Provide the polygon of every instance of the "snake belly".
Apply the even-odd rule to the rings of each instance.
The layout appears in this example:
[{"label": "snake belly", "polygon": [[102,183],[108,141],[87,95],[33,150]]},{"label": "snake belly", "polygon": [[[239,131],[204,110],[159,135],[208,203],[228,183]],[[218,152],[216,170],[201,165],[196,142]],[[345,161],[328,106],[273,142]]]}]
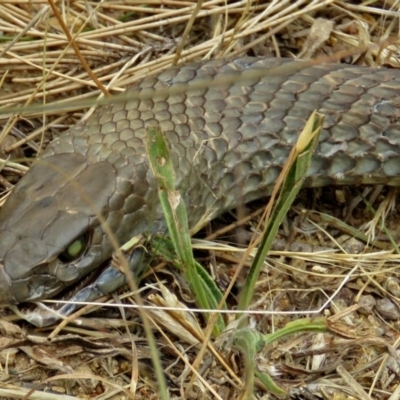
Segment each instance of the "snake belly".
[{"label": "snake belly", "polygon": [[[169,69],[157,76],[144,78],[131,88],[132,98],[125,102],[102,107],[86,121],[78,124],[55,139],[16,186],[0,213],[0,305],[8,305],[51,297],[78,281],[110,257],[113,251],[110,241],[98,219],[99,212],[122,244],[139,233],[152,233],[165,229],[155,183],[146,154],[146,129],[150,126],[161,126],[169,143],[176,176],[176,185],[187,205],[190,226],[194,226],[206,213],[211,218],[242,203],[268,195],[292,147],[310,115],[316,109],[325,115],[325,125],[306,180],[307,186],[320,186],[330,184],[400,184],[400,70],[331,64],[306,67],[288,74],[274,74],[254,79],[240,79],[244,72],[282,66],[291,60],[242,58],[231,61],[215,61],[194,63]],[[86,249],[77,259],[67,260],[60,255],[83,234],[90,238]],[[218,77],[235,77],[234,82],[218,85]],[[152,90],[152,97],[140,99],[136,94],[144,90]],[[179,93],[166,90],[177,84],[187,89]],[[205,79],[214,80],[215,84],[190,86]]]}]

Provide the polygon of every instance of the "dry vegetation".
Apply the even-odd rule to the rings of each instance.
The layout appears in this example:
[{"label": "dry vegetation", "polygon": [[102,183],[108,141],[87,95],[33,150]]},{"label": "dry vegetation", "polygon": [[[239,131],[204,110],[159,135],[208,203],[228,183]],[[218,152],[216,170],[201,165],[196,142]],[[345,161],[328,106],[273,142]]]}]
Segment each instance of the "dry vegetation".
[{"label": "dry vegetation", "polygon": [[[29,110],[18,116],[0,115],[2,131],[2,158],[34,156],[53,138],[85,115],[81,100],[101,98],[106,93],[116,94],[142,77],[162,70],[173,64],[195,60],[246,55],[315,58],[321,57],[368,65],[397,67],[400,1],[396,0],[378,1],[284,1],[204,1],[199,8],[195,0],[103,1],[57,1],[56,6],[73,38],[74,46],[46,0],[6,0],[0,2],[0,106],[58,104],[45,112]],[[255,293],[250,322],[261,333],[271,332],[300,317],[322,315],[329,319],[330,334],[297,334],[257,353],[256,364],[259,369],[271,371],[277,383],[287,389],[293,399],[400,399],[400,357],[399,353],[400,283],[397,270],[399,262],[390,242],[399,238],[395,191],[384,188],[328,188],[323,190],[303,191],[288,217],[269,257]],[[20,321],[11,322],[11,312],[3,310],[0,343],[0,399],[23,398],[33,388],[27,399],[51,399],[94,398],[98,399],[157,398],[156,381],[144,330],[135,309],[108,308],[69,325],[48,340],[49,330],[39,331]],[[197,345],[192,333],[206,328],[199,313],[197,326],[184,312],[169,319],[167,312],[150,312],[160,357],[172,398],[209,398],[240,399],[246,379],[241,356],[231,344],[231,331],[208,342],[230,366],[228,370],[208,349],[198,365],[203,343]],[[241,228],[215,236],[213,240],[196,242],[198,247],[209,248],[209,253],[201,252],[203,265],[210,266],[222,288],[226,287],[243,251],[243,245],[254,232],[257,221],[256,217]],[[174,270],[168,266],[158,270],[158,276],[186,306],[193,306],[187,288]],[[147,304],[179,306],[178,300],[159,292],[159,282],[152,275],[144,282],[148,284],[141,293]],[[4,198],[30,163],[4,164],[1,181]],[[232,213],[211,226],[207,234],[236,219]],[[274,399],[256,381],[255,398]],[[339,287],[339,292],[318,315],[308,312],[320,308]],[[362,200],[363,195],[377,211],[375,218]],[[134,303],[133,298],[125,295],[123,302]],[[235,301],[232,295],[229,303],[234,307]],[[82,68],[84,59],[89,69]]]}]

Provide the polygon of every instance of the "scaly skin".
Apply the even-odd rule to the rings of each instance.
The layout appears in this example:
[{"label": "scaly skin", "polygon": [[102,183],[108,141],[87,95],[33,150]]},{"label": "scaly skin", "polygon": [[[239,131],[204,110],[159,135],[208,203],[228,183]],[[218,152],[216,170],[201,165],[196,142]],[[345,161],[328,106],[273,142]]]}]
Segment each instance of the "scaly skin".
[{"label": "scaly skin", "polygon": [[[75,126],[51,143],[41,157],[15,187],[14,192],[0,212],[0,305],[7,305],[50,297],[77,281],[96,268],[112,254],[112,247],[96,216],[97,211],[102,214],[121,244],[139,233],[165,230],[155,184],[148,162],[145,149],[146,127],[159,124],[165,133],[170,145],[176,172],[177,187],[187,204],[190,225],[194,226],[207,211],[211,218],[235,206],[238,200],[246,202],[268,195],[291,149],[312,111],[316,109],[326,115],[324,130],[310,169],[307,185],[378,183],[400,185],[400,96],[400,71],[343,65],[324,65],[309,67],[289,75],[276,75],[223,85],[214,84],[179,94],[162,94],[156,89],[169,87],[175,83],[192,83],[199,79],[223,76],[227,73],[239,76],[243,70],[280,66],[289,60],[243,58],[231,62],[219,61],[196,63],[169,69],[157,76],[144,79],[135,85],[132,91],[154,87],[154,96],[149,100],[139,100],[134,97],[125,103],[103,107],[86,122]],[[62,262],[58,257],[73,241],[87,231],[91,241],[86,252],[74,262]]]}]

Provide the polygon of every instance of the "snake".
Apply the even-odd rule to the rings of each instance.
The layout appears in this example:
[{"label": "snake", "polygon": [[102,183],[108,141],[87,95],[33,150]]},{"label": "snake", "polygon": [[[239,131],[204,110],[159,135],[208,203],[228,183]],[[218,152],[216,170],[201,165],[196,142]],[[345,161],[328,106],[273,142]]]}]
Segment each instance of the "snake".
[{"label": "snake", "polygon": [[[8,306],[50,298],[77,284],[107,261],[113,253],[113,245],[104,228],[105,222],[120,244],[137,235],[165,232],[166,226],[158,194],[158,186],[151,169],[146,151],[147,129],[155,125],[162,130],[169,146],[175,175],[175,185],[187,207],[189,227],[194,227],[206,214],[209,220],[237,206],[269,195],[299,135],[311,114],[317,110],[325,116],[324,125],[305,180],[305,186],[380,184],[400,186],[400,70],[331,63],[308,65],[281,74],[290,59],[244,57],[232,60],[218,60],[195,62],[169,68],[155,76],[150,75],[136,82],[127,92],[127,100],[100,107],[90,118],[77,124],[54,139],[17,184],[0,212],[0,306]],[[109,272],[87,291],[92,295],[111,291],[124,283]],[[46,325],[50,322],[34,313],[30,320],[37,325]],[[259,72],[254,78],[249,72]],[[178,85],[182,90],[171,90]],[[217,82],[227,76],[224,83]],[[147,92],[148,96],[136,95]]]}]

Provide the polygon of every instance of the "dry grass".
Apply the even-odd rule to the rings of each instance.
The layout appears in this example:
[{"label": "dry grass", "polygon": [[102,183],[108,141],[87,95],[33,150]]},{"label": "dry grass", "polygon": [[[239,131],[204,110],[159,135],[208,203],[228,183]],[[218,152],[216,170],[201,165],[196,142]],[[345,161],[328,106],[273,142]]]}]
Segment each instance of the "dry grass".
[{"label": "dry grass", "polygon": [[[80,1],[58,2],[57,6],[72,35],[78,52],[69,44],[59,22],[46,1],[7,0],[0,3],[0,30],[2,34],[0,50],[0,111],[4,106],[56,103],[61,106],[57,110],[6,117],[1,114],[3,158],[36,155],[53,138],[81,118],[85,110],[74,104],[83,99],[96,99],[107,93],[117,93],[142,77],[162,70],[175,63],[242,55],[319,57],[328,56],[333,59],[343,50],[347,61],[374,66],[383,64],[397,67],[399,63],[396,42],[399,28],[397,0],[376,2],[316,1],[205,1],[196,9],[197,2],[172,0],[88,2]],[[398,272],[399,262],[388,237],[398,238],[396,196],[392,190],[366,188],[365,197],[379,210],[375,219],[362,201],[357,203],[358,189],[304,191],[289,216],[267,261],[254,298],[251,321],[259,332],[270,332],[301,316],[324,314],[329,319],[332,334],[328,335],[310,333],[290,338],[260,352],[256,361],[258,368],[272,372],[277,382],[292,391],[293,399],[300,392],[307,398],[342,399],[396,399],[400,397],[398,352],[400,289]],[[31,388],[38,388],[29,399],[69,399],[78,397],[102,399],[157,398],[156,384],[144,332],[134,310],[111,309],[107,312],[81,321],[82,325],[66,327],[49,342],[46,337],[50,332],[36,331],[25,325],[1,321],[0,353],[1,367],[0,399],[23,398]],[[240,357],[232,346],[229,333],[211,341],[198,369],[190,368],[200,349],[197,339],[202,337],[202,321],[195,318],[192,310],[178,313],[154,310],[150,312],[170,395],[175,398],[240,398],[244,375]],[[197,240],[195,247],[209,250],[206,260],[222,287],[227,284],[244,248],[237,243],[246,243],[257,225],[257,214],[239,228],[237,221],[227,230],[226,225],[237,218],[229,215],[210,226],[213,231],[207,240]],[[173,294],[150,277],[142,294],[149,304],[181,308],[187,299],[186,287],[169,268],[158,277],[168,283]],[[4,164],[1,180],[5,195],[28,167],[16,162]],[[256,398],[273,398],[257,387]],[[330,297],[339,286],[340,291],[333,301]],[[88,71],[83,68],[82,59],[88,64]],[[349,278],[345,286],[340,287],[345,277]],[[320,310],[328,298],[328,306]],[[233,311],[227,319],[233,321]]]}]

